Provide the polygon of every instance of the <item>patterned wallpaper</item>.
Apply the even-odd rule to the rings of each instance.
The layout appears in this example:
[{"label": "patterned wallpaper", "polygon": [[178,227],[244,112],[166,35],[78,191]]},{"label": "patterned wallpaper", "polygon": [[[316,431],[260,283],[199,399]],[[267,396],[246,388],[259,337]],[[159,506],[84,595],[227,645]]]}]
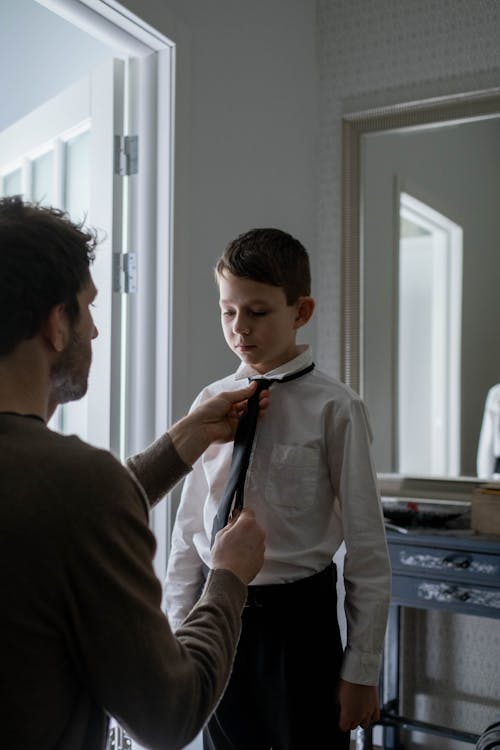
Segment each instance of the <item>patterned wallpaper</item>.
[{"label": "patterned wallpaper", "polygon": [[[463,731],[479,734],[490,724],[500,720],[500,696],[498,670],[500,659],[500,634],[499,621],[472,616],[450,614],[436,611],[405,610],[402,629],[404,634],[403,681],[404,689],[402,710],[406,716],[410,716]],[[427,750],[470,750],[470,744],[436,738],[429,735],[414,735],[412,745],[405,744],[407,750],[413,747],[423,747]]]},{"label": "patterned wallpaper", "polygon": [[500,86],[500,0],[317,0],[319,87],[319,177],[317,278],[315,284],[318,305],[317,316],[319,365],[333,374],[338,374],[340,349],[340,233],[341,117],[343,113],[401,102],[486,88]]},{"label": "patterned wallpaper", "polygon": [[[316,281],[318,365],[336,376],[340,370],[340,349],[341,127],[341,114],[385,105],[500,86],[500,0],[317,0],[319,88],[319,176],[317,277]],[[500,662],[500,636],[497,620],[408,610],[405,614],[403,632],[405,659],[405,689],[403,710],[410,715],[479,734],[488,723],[500,719],[500,696],[497,667]],[[404,746],[444,750],[466,750],[471,745],[413,734],[413,742]]]}]

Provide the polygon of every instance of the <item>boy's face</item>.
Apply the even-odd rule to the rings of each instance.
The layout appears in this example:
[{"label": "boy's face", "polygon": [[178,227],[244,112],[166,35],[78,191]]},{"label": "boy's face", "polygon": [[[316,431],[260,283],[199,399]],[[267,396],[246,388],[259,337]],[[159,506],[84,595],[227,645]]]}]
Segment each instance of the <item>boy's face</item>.
[{"label": "boy's face", "polygon": [[313,304],[311,298],[301,298],[294,304],[288,306],[283,288],[232,275],[226,272],[218,277],[222,327],[226,341],[231,350],[246,364],[250,365],[261,374],[269,371],[289,361],[297,355],[296,332],[309,319],[310,315],[305,319],[301,312],[302,300],[308,300]]}]

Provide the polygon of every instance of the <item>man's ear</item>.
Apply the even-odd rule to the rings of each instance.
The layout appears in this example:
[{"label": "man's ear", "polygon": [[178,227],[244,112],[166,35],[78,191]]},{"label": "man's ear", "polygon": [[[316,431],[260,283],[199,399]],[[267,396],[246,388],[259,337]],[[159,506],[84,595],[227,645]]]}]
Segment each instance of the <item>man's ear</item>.
[{"label": "man's ear", "polygon": [[308,295],[303,297],[299,297],[296,303],[296,311],[295,328],[297,329],[305,325],[310,319],[314,311],[315,305],[314,299]]},{"label": "man's ear", "polygon": [[69,324],[66,311],[64,304],[59,304],[52,308],[42,326],[42,333],[45,339],[54,351],[60,353],[65,349],[69,338]]}]

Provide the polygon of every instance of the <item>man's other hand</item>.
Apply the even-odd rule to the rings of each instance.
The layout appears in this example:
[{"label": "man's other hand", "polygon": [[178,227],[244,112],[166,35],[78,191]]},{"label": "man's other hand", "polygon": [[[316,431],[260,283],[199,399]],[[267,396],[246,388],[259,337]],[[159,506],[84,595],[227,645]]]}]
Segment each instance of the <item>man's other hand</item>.
[{"label": "man's other hand", "polygon": [[257,522],[253,510],[244,509],[233,513],[227,525],[216,534],[212,552],[212,569],[222,568],[230,571],[237,575],[243,583],[248,584],[253,580],[262,567],[264,560],[265,542],[265,536],[264,532]]}]

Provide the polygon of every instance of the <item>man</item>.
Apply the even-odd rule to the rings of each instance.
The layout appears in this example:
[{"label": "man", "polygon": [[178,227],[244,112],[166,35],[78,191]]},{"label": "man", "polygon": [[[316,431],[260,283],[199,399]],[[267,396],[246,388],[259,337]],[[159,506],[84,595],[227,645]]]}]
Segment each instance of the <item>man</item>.
[{"label": "man", "polygon": [[181,748],[195,736],[213,710],[227,682],[239,634],[247,586],[260,569],[263,559],[263,534],[250,511],[244,511],[219,533],[213,549],[211,571],[201,597],[174,637],[160,606],[161,586],[152,569],[155,542],[148,526],[148,509],[179,479],[212,441],[232,439],[238,415],[254,387],[214,398],[179,422],[143,453],[129,460],[128,471],[107,452],[49,430],[46,424],[58,404],[84,396],[91,359],[91,340],[98,335],[90,312],[96,291],[89,272],[96,240],[58,211],[24,203],[19,197],[0,200],[0,587],[3,609],[0,621],[0,707],[3,742],[16,750],[72,749],[95,750],[105,745],[107,714],[113,715],[141,744],[153,748]]}]

